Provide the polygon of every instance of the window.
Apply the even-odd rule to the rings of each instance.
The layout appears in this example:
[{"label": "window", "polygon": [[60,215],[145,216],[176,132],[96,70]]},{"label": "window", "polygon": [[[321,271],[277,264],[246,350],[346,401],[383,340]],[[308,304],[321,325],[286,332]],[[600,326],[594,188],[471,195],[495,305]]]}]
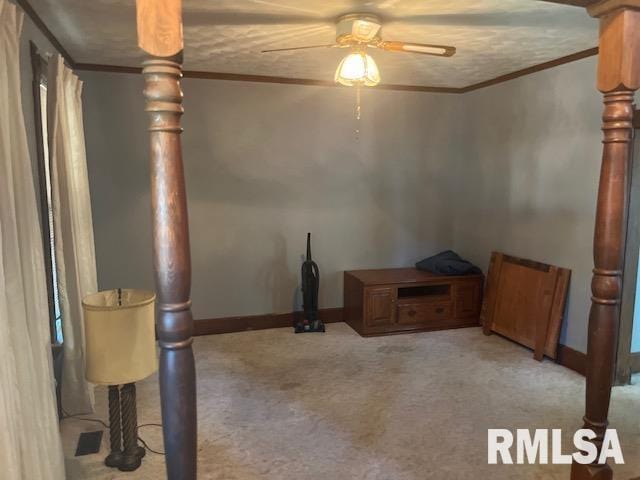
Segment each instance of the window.
[{"label": "window", "polygon": [[49,306],[51,341],[53,345],[63,344],[62,319],[58,291],[55,245],[55,233],[53,212],[50,162],[48,144],[47,115],[47,63],[38,53],[35,45],[31,44],[33,76],[34,109],[36,130],[40,207],[45,263],[45,270],[47,278],[47,288],[49,299]]}]

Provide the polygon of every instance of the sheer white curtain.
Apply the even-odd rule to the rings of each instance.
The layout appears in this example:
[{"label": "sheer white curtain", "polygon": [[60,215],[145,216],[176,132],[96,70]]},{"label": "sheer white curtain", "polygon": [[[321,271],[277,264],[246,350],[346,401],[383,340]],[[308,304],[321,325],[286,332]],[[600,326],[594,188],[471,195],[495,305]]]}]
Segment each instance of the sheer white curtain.
[{"label": "sheer white curtain", "polygon": [[97,290],[96,264],[85,146],[81,97],[82,83],[72,71],[65,66],[61,56],[57,55],[49,59],[47,86],[48,128],[56,259],[59,298],[61,310],[64,339],[63,345],[64,357],[62,381],[62,405],[67,413],[85,413],[93,410],[93,386],[85,380],[85,348],[82,297]]},{"label": "sheer white curtain", "polygon": [[39,225],[34,186],[20,95],[19,38],[24,14],[6,0],[0,0],[0,260],[0,466],[2,479],[13,480],[51,479],[64,480],[64,463],[57,418],[51,355],[48,305],[42,241]]}]

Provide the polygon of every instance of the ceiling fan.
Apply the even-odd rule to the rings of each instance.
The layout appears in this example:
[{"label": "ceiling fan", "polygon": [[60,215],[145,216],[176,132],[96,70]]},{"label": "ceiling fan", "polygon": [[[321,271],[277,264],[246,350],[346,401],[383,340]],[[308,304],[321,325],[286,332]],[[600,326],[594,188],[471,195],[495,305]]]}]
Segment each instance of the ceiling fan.
[{"label": "ceiling fan", "polygon": [[343,59],[339,65],[335,77],[336,82],[349,86],[356,85],[374,86],[380,82],[380,75],[376,64],[372,57],[366,53],[366,48],[375,48],[392,52],[405,52],[444,57],[450,57],[456,53],[456,48],[451,46],[392,41],[382,40],[382,21],[377,15],[362,13],[344,15],[338,18],[336,28],[336,42],[332,44],[303,46],[262,50],[262,53],[300,50],[318,48],[349,48],[353,51]]}]

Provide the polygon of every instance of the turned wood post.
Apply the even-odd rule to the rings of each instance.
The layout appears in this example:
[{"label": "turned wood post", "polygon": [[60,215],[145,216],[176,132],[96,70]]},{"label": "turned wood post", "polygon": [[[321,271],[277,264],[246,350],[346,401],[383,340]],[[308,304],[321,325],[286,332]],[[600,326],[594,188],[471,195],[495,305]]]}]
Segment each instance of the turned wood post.
[{"label": "turned wood post", "polygon": [[[589,7],[589,14],[600,19],[600,38],[598,72],[598,89],[604,94],[603,131],[603,151],[598,194],[594,242],[594,266],[592,282],[592,304],[589,318],[586,387],[586,404],[583,428],[592,429],[598,435],[594,441],[600,450],[604,434],[608,425],[608,414],[614,371],[621,298],[624,249],[626,204],[631,147],[634,91],[640,86],[640,0],[605,0]],[[609,465],[581,465],[574,462],[571,473],[571,480],[607,480],[612,478],[612,471]]]},{"label": "turned wood post", "polygon": [[144,68],[146,108],[150,119],[151,177],[151,192],[153,227],[153,250],[157,306],[157,332],[160,349],[160,387],[164,440],[168,479],[196,479],[197,435],[195,369],[192,347],[193,321],[190,308],[190,288],[191,268],[186,197],[180,138],[181,130],[180,121],[182,113],[182,92],[180,87],[181,67],[178,58],[152,58],[143,63]]},{"label": "turned wood post", "polygon": [[160,389],[167,476],[169,480],[192,480],[196,478],[197,451],[197,429],[195,368],[192,348],[193,322],[190,307],[191,268],[186,196],[180,137],[182,131],[180,120],[183,112],[180,82],[183,44],[181,0],[136,0],[138,46],[153,57],[142,63],[145,86],[146,110],[150,118],[151,182],[154,269],[157,300],[157,334],[160,347]]}]

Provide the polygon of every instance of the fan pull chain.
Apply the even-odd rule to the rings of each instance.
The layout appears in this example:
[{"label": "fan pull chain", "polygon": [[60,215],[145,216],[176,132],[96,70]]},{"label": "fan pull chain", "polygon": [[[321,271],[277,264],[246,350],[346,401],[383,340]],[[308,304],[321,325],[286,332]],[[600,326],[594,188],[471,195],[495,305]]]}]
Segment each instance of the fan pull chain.
[{"label": "fan pull chain", "polygon": [[356,118],[359,122],[360,121],[361,117],[361,100],[360,85],[358,82],[356,89],[357,104],[356,109]]},{"label": "fan pull chain", "polygon": [[356,140],[359,140],[360,127],[361,111],[361,98],[360,87],[361,89],[360,83],[356,83],[356,121],[357,121],[355,133],[356,135]]}]

